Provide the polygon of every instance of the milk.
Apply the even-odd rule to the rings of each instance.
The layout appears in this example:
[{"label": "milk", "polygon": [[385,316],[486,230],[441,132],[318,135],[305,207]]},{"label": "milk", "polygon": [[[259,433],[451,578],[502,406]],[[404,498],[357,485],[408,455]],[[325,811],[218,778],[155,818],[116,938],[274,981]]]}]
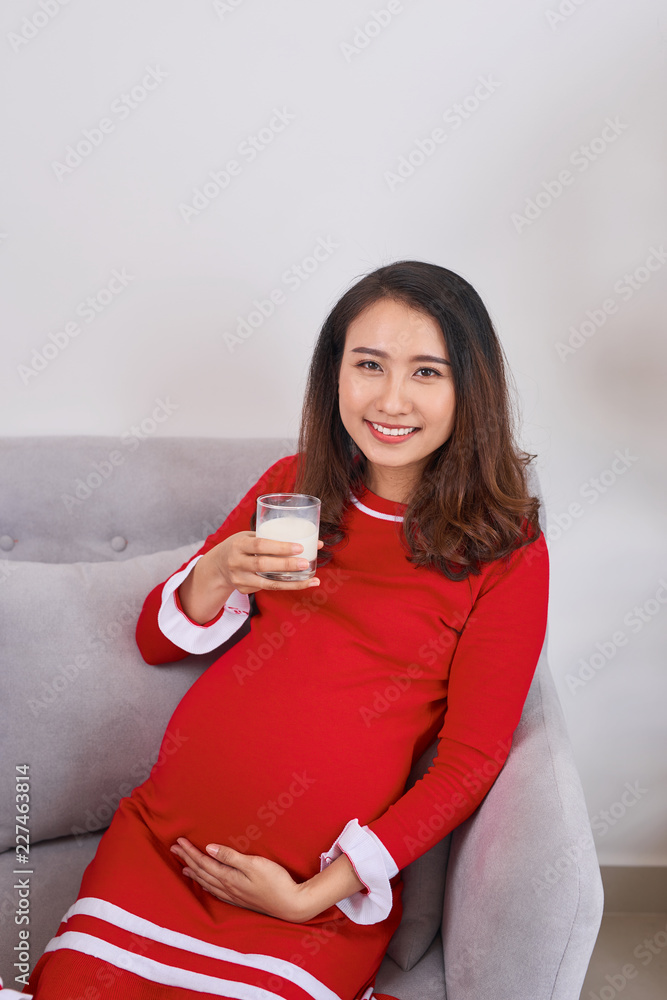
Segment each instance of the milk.
[{"label": "milk", "polygon": [[282,541],[299,543],[303,545],[303,552],[295,554],[295,558],[304,558],[313,563],[317,558],[317,551],[318,534],[315,525],[306,519],[293,516],[280,516],[263,521],[256,532],[256,536]]}]

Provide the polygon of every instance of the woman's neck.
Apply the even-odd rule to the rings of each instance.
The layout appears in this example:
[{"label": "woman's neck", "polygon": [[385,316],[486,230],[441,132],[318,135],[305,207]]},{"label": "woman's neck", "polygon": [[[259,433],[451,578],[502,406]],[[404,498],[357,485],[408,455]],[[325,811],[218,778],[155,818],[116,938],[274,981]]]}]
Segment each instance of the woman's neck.
[{"label": "woman's neck", "polygon": [[411,495],[419,479],[419,475],[412,466],[408,467],[391,468],[374,466],[369,464],[366,471],[365,480],[367,488],[378,496],[390,501],[403,504],[408,504]]}]

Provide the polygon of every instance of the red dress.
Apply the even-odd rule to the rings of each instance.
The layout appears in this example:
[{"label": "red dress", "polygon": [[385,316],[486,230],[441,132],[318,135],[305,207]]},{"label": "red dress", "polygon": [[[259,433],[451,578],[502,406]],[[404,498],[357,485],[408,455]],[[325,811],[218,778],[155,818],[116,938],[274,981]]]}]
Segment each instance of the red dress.
[{"label": "red dress", "polygon": [[[336,547],[332,560],[318,571],[320,587],[311,591],[258,592],[250,631],[196,680],[175,710],[150,777],[121,802],[84,876],[78,897],[40,959],[24,992],[42,1000],[147,1000],[212,997],[347,1000],[371,996],[375,975],[402,913],[400,874],[390,879],[393,902],[388,916],[374,923],[360,924],[333,906],[305,924],[294,924],[219,901],[182,874],[183,864],[168,849],[182,835],[203,850],[208,842],[222,843],[278,861],[299,882],[320,871],[320,859],[352,818],[379,838],[400,871],[471,814],[487,793],[508,754],[543,642],[546,624],[548,561],[543,537],[459,583],[408,562],[401,538],[401,506],[366,491],[348,508],[347,539]],[[272,465],[200,551],[249,526],[258,494],[294,490],[295,456]],[[148,595],[137,628],[138,645],[148,663],[165,663],[188,655],[160,632],[157,620],[164,584]],[[428,774],[404,795],[403,791],[412,764],[439,734],[439,753]]]}]

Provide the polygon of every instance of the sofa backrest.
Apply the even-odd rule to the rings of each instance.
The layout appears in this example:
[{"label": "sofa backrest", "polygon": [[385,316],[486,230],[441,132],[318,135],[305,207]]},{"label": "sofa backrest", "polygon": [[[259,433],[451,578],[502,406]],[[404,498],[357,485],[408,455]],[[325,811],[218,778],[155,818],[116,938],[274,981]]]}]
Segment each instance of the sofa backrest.
[{"label": "sofa backrest", "polygon": [[0,439],[0,559],[54,563],[116,561],[200,541],[220,525],[226,515],[273,462],[296,451],[295,442],[286,439],[180,438],[99,437],[69,436]]}]

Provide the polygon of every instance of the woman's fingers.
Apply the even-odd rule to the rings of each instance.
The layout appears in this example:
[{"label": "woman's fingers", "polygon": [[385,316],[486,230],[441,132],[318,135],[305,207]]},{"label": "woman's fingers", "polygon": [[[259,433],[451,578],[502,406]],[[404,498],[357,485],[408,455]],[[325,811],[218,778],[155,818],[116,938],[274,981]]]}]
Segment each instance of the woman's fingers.
[{"label": "woman's fingers", "polygon": [[227,845],[207,844],[205,854],[200,851],[185,838],[178,838],[178,842],[170,849],[186,862],[185,872],[202,887],[220,900],[286,920],[300,922],[308,918],[309,909],[304,911],[303,885],[295,882],[288,870],[275,862],[261,856],[241,854]]},{"label": "woman's fingers", "polygon": [[[271,572],[301,572],[309,568],[309,561],[303,557],[303,546],[299,543],[294,543],[259,537],[248,532],[243,541],[242,551],[245,558],[239,559],[237,569],[239,573],[249,574],[243,582],[257,590],[258,582],[256,574]],[[260,589],[305,589],[311,586],[317,586],[319,581],[313,583],[314,577],[303,581],[282,581],[268,580],[261,577]]]},{"label": "woman's fingers", "polygon": [[254,558],[254,572],[290,571],[291,572],[302,571],[308,569],[309,564],[307,560],[299,557],[281,557],[270,555],[257,554]]},{"label": "woman's fingers", "polygon": [[287,558],[291,556],[296,557],[302,557],[303,549],[303,545],[298,542],[281,541],[276,539],[266,538],[254,535],[248,538],[247,543],[243,548],[248,554],[257,555],[271,555],[275,557]]},{"label": "woman's fingers", "polygon": [[220,847],[218,852],[212,851],[213,854],[219,853],[222,860],[218,861],[200,851],[185,838],[179,838],[177,843],[169,849],[187,864],[183,869],[183,874],[196,882],[205,891],[219,900],[259,912],[265,912],[260,908],[253,906],[251,902],[245,898],[248,888],[248,880],[242,869],[247,862],[246,856],[240,854],[229,847]]},{"label": "woman's fingers", "polygon": [[227,897],[228,894],[224,886],[224,880],[240,875],[240,870],[217,861],[200,851],[185,838],[179,838],[177,844],[172,846],[170,850],[186,863],[183,872],[198,881],[202,886],[220,897]]},{"label": "woman's fingers", "polygon": [[[301,543],[258,537],[254,532],[244,531],[229,537],[216,547],[222,575],[228,585],[242,593],[253,593],[259,590],[299,590],[319,586],[319,579],[312,577],[302,580],[285,581],[268,579],[258,573],[299,573],[308,568],[308,560],[304,557]],[[324,543],[318,540],[318,550]]]},{"label": "woman's fingers", "polygon": [[[254,576],[252,583],[247,584],[246,592],[256,592],[260,590],[275,591],[296,591],[306,589],[315,588],[319,586],[320,582],[319,578],[314,577],[301,581],[277,581],[261,577]],[[242,592],[242,587],[235,588]]]}]

